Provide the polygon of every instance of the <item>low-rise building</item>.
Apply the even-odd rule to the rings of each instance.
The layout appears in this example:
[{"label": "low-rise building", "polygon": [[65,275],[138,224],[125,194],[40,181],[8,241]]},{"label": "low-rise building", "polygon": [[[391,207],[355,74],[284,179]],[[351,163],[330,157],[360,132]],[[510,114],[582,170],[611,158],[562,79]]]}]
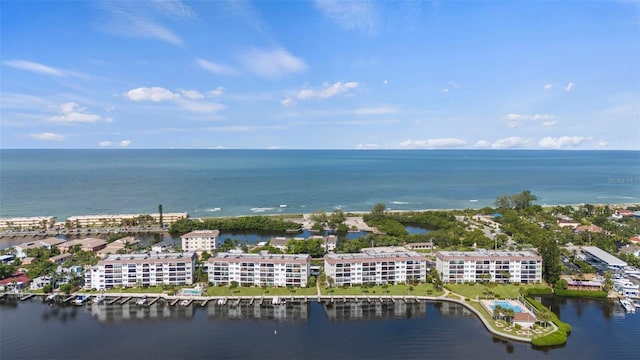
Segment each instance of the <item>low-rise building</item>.
[{"label": "low-rise building", "polygon": [[417,243],[409,243],[405,245],[406,248],[412,250],[431,250],[433,246],[434,245],[430,242],[419,242]]},{"label": "low-rise building", "polygon": [[[73,227],[102,227],[121,226],[124,220],[132,220],[141,216],[148,215],[155,221],[159,223],[160,217],[160,213],[153,213],[151,214],[128,214],[106,215],[92,215],[72,216],[67,219]],[[188,213],[163,213],[162,218],[163,224],[169,224],[188,217]]]},{"label": "low-rise building", "polygon": [[174,240],[172,239],[166,239],[158,243],[152,245],[151,248],[152,252],[160,253],[163,252],[173,252],[174,250]]},{"label": "low-rise building", "polygon": [[[103,249],[97,251],[97,255],[102,257],[108,254],[115,254],[121,252],[123,252],[122,250],[127,248],[127,246],[131,247],[137,245],[140,241],[132,237],[126,237],[119,239],[107,244]],[[124,251],[125,252],[131,252],[129,251]]]},{"label": "low-rise building", "polygon": [[391,284],[406,283],[415,281],[424,282],[426,277],[427,260],[425,256],[402,247],[380,247],[362,249],[360,253],[338,254],[327,254],[324,258],[324,270],[327,277],[331,279],[336,286],[367,284]]},{"label": "low-rise building", "polygon": [[63,253],[49,258],[49,261],[54,263],[60,265],[64,263],[68,260],[73,257],[73,254],[66,252],[68,253]]},{"label": "low-rise building", "polygon": [[196,254],[191,252],[177,253],[153,254],[149,253],[120,255],[116,254],[110,254],[98,262],[96,266],[88,267],[85,271],[85,289],[110,289],[116,287],[154,286],[163,284],[168,285],[188,285],[193,283],[193,277],[196,264]]},{"label": "low-rise building", "polygon": [[10,277],[0,280],[0,291],[19,290],[26,289],[30,282],[30,278],[22,272],[16,272]]},{"label": "low-rise building", "polygon": [[532,283],[540,283],[542,279],[542,257],[530,251],[498,251],[481,249],[481,250],[464,252],[460,251],[440,251],[436,253],[436,268],[443,282],[447,283],[478,282],[488,281],[493,282]]},{"label": "low-rise building", "polygon": [[323,237],[323,242],[322,246],[326,253],[327,252],[334,252],[337,245],[338,238],[337,235],[328,235]]},{"label": "low-rise building", "polygon": [[559,219],[557,222],[558,226],[562,228],[569,227],[573,229],[576,229],[580,224],[580,222],[570,219]]},{"label": "low-rise building", "polygon": [[49,250],[67,241],[64,239],[54,237],[51,237],[38,241],[41,246]]},{"label": "low-rise building", "polygon": [[0,218],[0,231],[16,229],[14,230],[42,229],[45,229],[54,224],[57,218],[53,216],[45,216],[43,217],[20,217],[4,218]]},{"label": "low-rise building", "polygon": [[74,246],[79,245],[81,250],[87,252],[96,252],[106,247],[107,243],[105,240],[96,238],[86,238],[84,239],[80,239],[68,241],[57,246],[61,253],[67,252]]},{"label": "low-rise building", "polygon": [[32,279],[30,283],[29,288],[32,290],[38,290],[43,288],[44,286],[53,284],[51,280],[51,276],[45,275],[46,276],[42,276]]},{"label": "low-rise building", "polygon": [[22,265],[29,265],[33,264],[33,263],[38,261],[38,258],[36,257],[26,257],[22,259]]},{"label": "low-rise building", "polygon": [[577,233],[589,232],[590,233],[600,233],[604,230],[602,228],[596,225],[583,225],[576,227],[574,231]]},{"label": "low-rise building", "polygon": [[28,250],[32,249],[36,249],[41,247],[40,243],[37,241],[33,241],[24,243],[14,245],[15,253],[17,258],[22,259],[26,258],[28,256],[27,254]]},{"label": "low-rise building", "polygon": [[220,233],[218,230],[197,230],[188,233],[181,236],[181,243],[183,251],[197,252],[204,251],[211,251],[217,249],[218,238]]},{"label": "low-rise building", "polygon": [[215,285],[229,285],[235,281],[240,285],[257,286],[271,286],[282,287],[286,286],[301,287],[306,287],[310,271],[310,254],[270,254],[266,252],[261,252],[257,254],[242,254],[218,253],[208,259],[208,271],[209,281]]}]

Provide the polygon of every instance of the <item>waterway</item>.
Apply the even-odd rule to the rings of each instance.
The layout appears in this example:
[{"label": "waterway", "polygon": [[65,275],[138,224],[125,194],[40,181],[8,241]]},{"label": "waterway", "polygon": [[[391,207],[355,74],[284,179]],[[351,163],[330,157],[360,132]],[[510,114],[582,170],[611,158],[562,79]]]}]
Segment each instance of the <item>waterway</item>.
[{"label": "waterway", "polygon": [[640,355],[640,314],[624,314],[617,302],[544,298],[543,302],[574,327],[567,345],[554,349],[538,350],[527,344],[499,339],[488,333],[479,320],[462,305],[441,302],[370,304],[340,303],[325,305],[314,302],[307,304],[289,304],[279,307],[246,304],[239,307],[207,305],[183,307],[157,303],[149,307],[139,307],[133,304],[119,305],[49,306],[36,299],[23,302],[0,300],[0,359],[173,359],[177,358],[254,359],[471,359],[638,359]]}]

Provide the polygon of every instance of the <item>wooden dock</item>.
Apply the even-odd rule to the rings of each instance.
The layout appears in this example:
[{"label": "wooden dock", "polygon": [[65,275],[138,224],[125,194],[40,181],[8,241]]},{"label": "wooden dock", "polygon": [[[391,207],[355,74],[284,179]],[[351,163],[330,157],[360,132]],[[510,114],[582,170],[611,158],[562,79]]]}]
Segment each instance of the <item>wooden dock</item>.
[{"label": "wooden dock", "polygon": [[9,293],[5,292],[1,294],[0,295],[0,299],[4,298],[4,297]]},{"label": "wooden dock", "polygon": [[156,302],[161,299],[161,297],[157,297],[153,299],[149,302],[149,306],[153,305]]},{"label": "wooden dock", "polygon": [[111,305],[115,303],[122,298],[119,296],[117,297],[112,300],[106,303],[109,305]]},{"label": "wooden dock", "polygon": [[124,299],[124,300],[119,303],[121,304],[126,304],[128,301],[132,299],[132,297],[130,296]]},{"label": "wooden dock", "polygon": [[72,295],[68,297],[63,300],[62,302],[65,303],[75,298],[76,296],[74,295]]},{"label": "wooden dock", "polygon": [[209,300],[206,300],[206,299],[202,301],[200,305],[201,307],[205,307],[207,304]]},{"label": "wooden dock", "polygon": [[180,300],[179,298],[174,300],[170,303],[170,306],[175,306]]},{"label": "wooden dock", "polygon": [[24,301],[30,299],[30,298],[35,296],[35,294],[28,294],[20,298],[20,301]]}]

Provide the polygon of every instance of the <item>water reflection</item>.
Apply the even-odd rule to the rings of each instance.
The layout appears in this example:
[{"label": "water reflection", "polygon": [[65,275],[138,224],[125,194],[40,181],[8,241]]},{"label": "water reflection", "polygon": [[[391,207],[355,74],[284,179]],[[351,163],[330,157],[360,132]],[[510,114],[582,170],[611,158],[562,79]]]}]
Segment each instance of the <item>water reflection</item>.
[{"label": "water reflection", "polygon": [[394,302],[388,301],[381,302],[376,300],[371,302],[365,301],[343,302],[325,303],[323,307],[327,316],[331,320],[361,320],[397,318],[407,318],[420,317],[426,315],[426,307],[425,302],[421,302],[417,303],[413,302],[407,303],[403,301],[398,301]]},{"label": "water reflection", "polygon": [[244,301],[237,305],[228,303],[225,305],[220,306],[213,302],[209,302],[207,306],[207,312],[209,317],[215,319],[232,319],[255,320],[301,321],[306,321],[308,318],[309,304],[301,302],[287,302],[286,304],[274,305],[263,303],[262,306],[258,300],[252,303]]},{"label": "water reflection", "polygon": [[123,304],[114,304],[110,305],[105,303],[99,304],[90,303],[83,307],[95,318],[101,322],[116,322],[137,320],[158,319],[189,319],[193,317],[194,313],[194,306],[171,306],[165,302],[158,302],[148,306],[141,306],[134,303],[136,302],[130,302]]}]

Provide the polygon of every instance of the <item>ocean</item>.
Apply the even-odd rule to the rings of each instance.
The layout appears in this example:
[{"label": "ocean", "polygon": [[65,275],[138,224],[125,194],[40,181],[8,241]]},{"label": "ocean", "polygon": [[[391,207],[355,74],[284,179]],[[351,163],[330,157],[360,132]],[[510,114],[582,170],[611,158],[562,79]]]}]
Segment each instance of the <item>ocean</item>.
[{"label": "ocean", "polygon": [[301,150],[0,150],[0,217],[33,216],[55,216],[61,221],[72,215],[139,213],[154,213],[162,203],[164,212],[187,212],[193,217],[230,216],[261,214],[300,214],[322,210],[330,212],[339,207],[345,211],[368,211],[377,203],[384,203],[388,209],[401,210],[476,208],[493,205],[497,196],[529,190],[537,196],[539,205],[593,203],[640,203],[640,151],[434,150],[422,151]]},{"label": "ocean", "polygon": [[198,304],[185,307],[157,303],[149,307],[140,307],[132,304],[50,307],[38,300],[21,302],[4,299],[0,301],[0,358],[5,359],[230,359],[523,359],[611,359],[622,360],[639,358],[640,314],[625,314],[618,303],[606,301],[548,298],[542,301],[574,327],[566,345],[557,348],[537,349],[528,344],[496,338],[486,331],[479,319],[459,304],[441,302],[369,304],[339,303],[322,305],[316,302],[305,304],[289,304],[284,308],[275,309],[270,305],[217,306],[211,302],[203,308]]}]

